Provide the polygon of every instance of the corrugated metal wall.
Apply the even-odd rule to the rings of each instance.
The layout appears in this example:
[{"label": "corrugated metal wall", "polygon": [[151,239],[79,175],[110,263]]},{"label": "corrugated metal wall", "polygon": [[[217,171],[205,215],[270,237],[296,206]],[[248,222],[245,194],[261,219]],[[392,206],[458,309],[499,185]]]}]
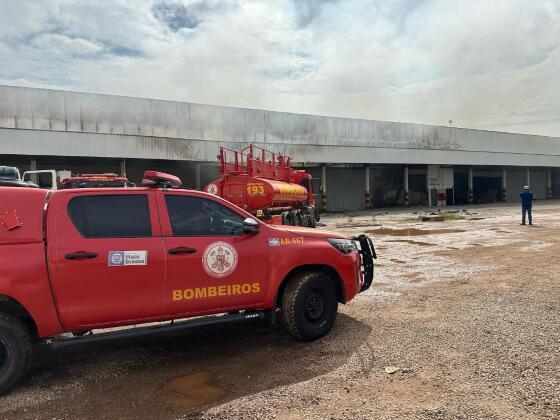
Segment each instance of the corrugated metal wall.
[{"label": "corrugated metal wall", "polygon": [[521,170],[507,169],[507,177],[506,181],[507,199],[508,202],[520,202],[519,193],[523,190],[523,186],[527,184],[526,177],[526,170]]},{"label": "corrugated metal wall", "polygon": [[0,86],[0,141],[2,154],[52,155],[143,158],[182,160],[215,161],[219,145],[238,148],[248,143],[257,143],[293,156],[301,163],[384,163],[455,164],[549,166],[560,167],[560,139],[534,136],[434,126],[304,115],[136,98],[28,88]]},{"label": "corrugated metal wall", "polygon": [[547,199],[547,172],[543,171],[536,171],[530,170],[530,187],[535,199]]}]

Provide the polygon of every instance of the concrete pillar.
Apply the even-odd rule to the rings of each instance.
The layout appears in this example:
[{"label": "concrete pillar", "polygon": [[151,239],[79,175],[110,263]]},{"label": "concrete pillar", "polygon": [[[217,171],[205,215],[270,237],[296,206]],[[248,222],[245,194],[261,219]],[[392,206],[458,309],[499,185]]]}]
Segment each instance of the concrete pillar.
[{"label": "concrete pillar", "polygon": [[321,168],[321,183],[320,187],[321,197],[321,209],[324,211],[328,210],[327,209],[327,175],[326,177],[327,172],[326,169],[327,169],[326,165],[322,165]]},{"label": "concrete pillar", "polygon": [[530,171],[531,170],[527,169],[526,174],[526,185],[530,187]]},{"label": "concrete pillar", "polygon": [[473,177],[473,168],[469,168],[468,171],[468,196],[469,202],[471,205],[474,201],[474,196]]},{"label": "concrete pillar", "polygon": [[126,170],[126,160],[124,159],[123,158],[120,162],[120,172],[121,176],[126,178],[127,177]]},{"label": "concrete pillar", "polygon": [[[37,164],[35,158],[32,158],[30,162],[30,171],[36,171],[37,169]],[[36,174],[32,174],[31,176],[30,174],[30,181],[35,184],[39,183],[38,182],[38,178]]]},{"label": "concrete pillar", "polygon": [[504,168],[504,170],[502,170],[502,201],[505,202],[507,201],[507,172]]},{"label": "concrete pillar", "polygon": [[195,187],[197,190],[201,190],[201,165],[200,163],[196,163],[195,166]]},{"label": "concrete pillar", "polygon": [[370,170],[369,166],[365,166],[364,170],[365,174],[365,208],[368,209],[373,207],[372,204],[370,190]]},{"label": "concrete pillar", "polygon": [[405,166],[404,171],[404,204],[405,206],[409,206],[409,170],[408,166]]},{"label": "concrete pillar", "polygon": [[549,169],[547,172],[547,199],[552,199],[552,171]]}]

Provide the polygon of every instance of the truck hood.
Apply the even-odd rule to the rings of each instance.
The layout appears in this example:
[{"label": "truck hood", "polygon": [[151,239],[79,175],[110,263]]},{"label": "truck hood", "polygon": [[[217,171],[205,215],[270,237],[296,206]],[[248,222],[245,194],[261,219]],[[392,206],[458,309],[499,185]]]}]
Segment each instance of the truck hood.
[{"label": "truck hood", "polygon": [[305,227],[284,225],[267,225],[270,227],[277,230],[288,233],[292,233],[292,234],[305,237],[328,238],[334,238],[347,239],[349,235],[345,235],[338,232],[334,232],[326,230]]}]

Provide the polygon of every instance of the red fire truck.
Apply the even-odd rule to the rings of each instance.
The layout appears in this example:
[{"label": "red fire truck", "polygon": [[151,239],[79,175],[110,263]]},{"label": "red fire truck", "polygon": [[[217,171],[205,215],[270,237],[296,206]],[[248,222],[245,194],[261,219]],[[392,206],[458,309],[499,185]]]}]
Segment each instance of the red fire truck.
[{"label": "red fire truck", "polygon": [[[347,302],[371,286],[375,253],[370,239],[364,235],[352,238],[342,234],[299,227],[269,225],[228,201],[207,193],[179,188],[180,180],[173,176],[156,172],[146,172],[143,187],[119,188],[76,188],[53,191],[11,187],[0,188],[0,394],[9,390],[26,371],[38,343],[60,346],[170,331],[221,323],[263,320],[274,323],[278,315],[293,336],[306,342],[327,335],[335,322],[338,304]],[[156,325],[108,331],[103,329],[162,321]]]},{"label": "red fire truck", "polygon": [[309,227],[314,227],[319,219],[319,214],[316,210],[312,179],[311,175],[303,170],[296,170],[291,167],[292,158],[281,154],[274,153],[253,145],[250,145],[240,151],[234,151],[221,147],[219,157],[221,178],[207,185],[204,190],[209,193],[222,197],[261,219],[266,223],[272,224],[295,225]]},{"label": "red fire truck", "polygon": [[60,189],[79,188],[102,188],[125,187],[135,186],[126,177],[122,177],[114,173],[101,173],[99,174],[88,174],[72,175],[71,177],[62,179],[59,187]]}]

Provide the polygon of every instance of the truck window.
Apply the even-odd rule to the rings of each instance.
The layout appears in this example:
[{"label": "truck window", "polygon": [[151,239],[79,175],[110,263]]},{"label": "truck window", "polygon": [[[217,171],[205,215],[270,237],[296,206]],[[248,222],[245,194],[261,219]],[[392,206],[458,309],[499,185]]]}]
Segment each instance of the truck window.
[{"label": "truck window", "polygon": [[222,236],[239,235],[243,234],[243,222],[244,218],[220,203],[210,200],[198,197],[194,197],[174,195],[165,195],[166,202],[173,234],[176,236]]},{"label": "truck window", "polygon": [[68,214],[76,229],[86,238],[133,237],[146,237],[151,236],[151,224],[147,195],[88,195],[72,198],[68,205]]}]

